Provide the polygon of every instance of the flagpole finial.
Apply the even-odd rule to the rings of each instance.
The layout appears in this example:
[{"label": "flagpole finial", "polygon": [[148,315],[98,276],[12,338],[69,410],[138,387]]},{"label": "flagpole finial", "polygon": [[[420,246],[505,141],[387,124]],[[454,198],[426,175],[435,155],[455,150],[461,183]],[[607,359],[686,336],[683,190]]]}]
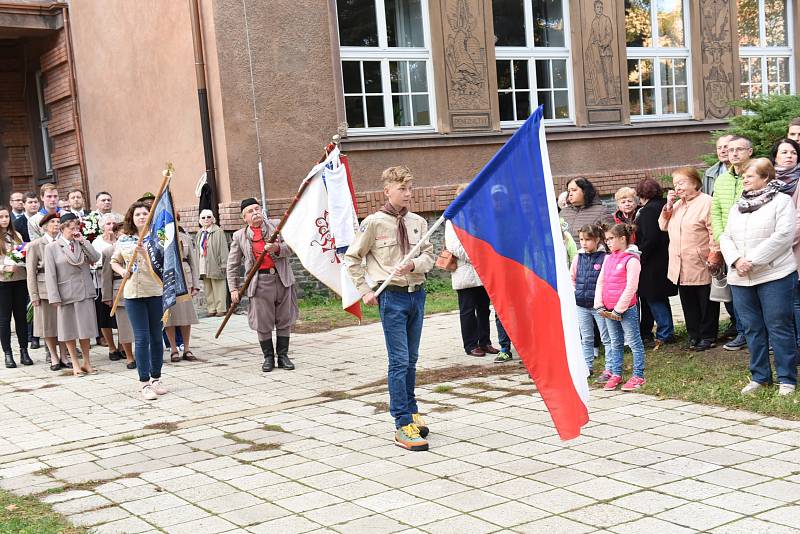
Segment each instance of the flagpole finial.
[{"label": "flagpole finial", "polygon": [[162,172],[162,174],[165,178],[169,176],[170,177],[173,175],[174,171],[174,167],[172,162],[168,162],[166,163],[166,167]]},{"label": "flagpole finial", "polygon": [[332,143],[337,146],[339,145],[341,140],[341,136],[338,134],[334,134],[332,137]]}]

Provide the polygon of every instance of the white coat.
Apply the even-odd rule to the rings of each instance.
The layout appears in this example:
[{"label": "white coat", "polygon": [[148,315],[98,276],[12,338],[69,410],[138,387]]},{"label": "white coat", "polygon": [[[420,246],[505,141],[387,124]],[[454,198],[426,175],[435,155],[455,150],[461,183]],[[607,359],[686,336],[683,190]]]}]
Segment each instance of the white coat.
[{"label": "white coat", "polygon": [[451,279],[452,286],[454,290],[464,289],[483,286],[483,284],[468,257],[454,230],[451,222],[447,220],[445,228],[445,247],[457,258],[457,267],[456,271],[452,272]]}]

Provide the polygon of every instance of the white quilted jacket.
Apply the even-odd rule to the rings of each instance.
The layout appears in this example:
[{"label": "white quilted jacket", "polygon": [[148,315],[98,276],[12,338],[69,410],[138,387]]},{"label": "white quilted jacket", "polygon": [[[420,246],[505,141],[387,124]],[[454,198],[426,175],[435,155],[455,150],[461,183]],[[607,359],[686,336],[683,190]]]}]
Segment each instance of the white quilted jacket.
[{"label": "white quilted jacket", "polygon": [[453,290],[459,290],[474,287],[478,287],[483,285],[456,234],[450,221],[447,221],[445,228],[445,247],[449,251],[457,258],[457,267],[456,271],[452,272],[451,279]]},{"label": "white quilted jacket", "polygon": [[[726,263],[729,267],[728,284],[740,286],[752,286],[780,279],[798,270],[792,248],[795,231],[795,207],[791,197],[785,194],[778,194],[769,202],[754,212],[741,213],[735,203],[730,210],[727,225],[720,239],[720,247]],[[754,264],[752,270],[744,275],[739,275],[731,265],[740,258],[745,258]]]}]

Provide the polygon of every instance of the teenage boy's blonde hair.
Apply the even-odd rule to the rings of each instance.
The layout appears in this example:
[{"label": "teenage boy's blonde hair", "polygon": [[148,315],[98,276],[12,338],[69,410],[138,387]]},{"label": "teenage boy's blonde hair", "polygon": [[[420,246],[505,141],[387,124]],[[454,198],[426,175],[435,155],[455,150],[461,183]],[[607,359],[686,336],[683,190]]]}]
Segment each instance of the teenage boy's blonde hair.
[{"label": "teenage boy's blonde hair", "polygon": [[382,180],[385,187],[394,184],[404,184],[413,180],[413,175],[409,168],[405,166],[393,166],[384,170],[382,174]]},{"label": "teenage boy's blonde hair", "polygon": [[619,201],[620,200],[626,198],[633,198],[635,201],[636,193],[634,189],[630,187],[621,187],[615,194],[615,200]]}]

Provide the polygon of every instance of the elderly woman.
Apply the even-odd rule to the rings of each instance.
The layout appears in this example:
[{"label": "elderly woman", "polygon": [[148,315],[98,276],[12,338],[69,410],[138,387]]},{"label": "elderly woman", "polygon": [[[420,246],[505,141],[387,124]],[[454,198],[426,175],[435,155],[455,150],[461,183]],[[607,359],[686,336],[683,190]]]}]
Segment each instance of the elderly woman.
[{"label": "elderly woman", "polygon": [[674,327],[669,297],[677,294],[678,290],[667,276],[669,260],[668,250],[670,241],[667,233],[661,231],[658,220],[667,201],[663,197],[663,190],[659,182],[651,178],[645,178],[637,184],[636,193],[641,205],[636,214],[635,222],[636,226],[637,244],[641,252],[641,271],[638,291],[641,304],[641,317],[640,328],[643,338],[652,339],[652,331],[654,322],[656,326],[654,350],[658,350],[663,344],[671,341],[674,335]]},{"label": "elderly woman", "polygon": [[612,215],[602,202],[592,183],[586,178],[576,178],[567,183],[568,203],[560,212],[561,218],[567,223],[569,232],[575,242],[579,242],[579,229],[588,224],[601,224],[614,222]]},{"label": "elderly woman", "polygon": [[714,241],[711,220],[711,196],[701,192],[702,180],[697,170],[691,167],[683,167],[671,173],[674,189],[668,192],[667,201],[661,211],[658,222],[661,230],[669,233],[669,257],[667,278],[678,287],[688,335],[690,350],[703,351],[714,347],[719,325],[719,303],[710,301],[711,270],[717,271],[722,265],[718,244]]},{"label": "elderly woman", "polygon": [[[44,248],[45,268],[45,281],[49,302],[57,307],[57,321],[58,341],[66,343],[73,366],[73,375],[78,376],[97,373],[90,363],[90,340],[98,336],[98,329],[94,303],[96,292],[90,267],[101,257],[96,251],[84,238],[81,231],[79,217],[70,211],[61,214],[60,237]],[[76,340],[80,343],[83,356],[83,367],[78,362],[77,355]]]},{"label": "elderly woman", "polygon": [[[784,138],[777,141],[773,146],[771,153],[771,160],[774,166],[776,174],[776,179],[780,184],[781,192],[791,196],[796,210],[795,234],[792,247],[799,272],[800,274],[800,189],[797,182],[800,178],[800,163],[797,158],[800,153],[800,145],[792,139]],[[800,282],[794,287],[793,305],[796,339],[798,347],[800,347]]]},{"label": "elderly woman", "polygon": [[[170,348],[171,363],[178,362],[182,359],[188,361],[197,361],[190,348],[191,325],[199,323],[192,298],[199,290],[200,281],[195,249],[191,238],[182,227],[178,226],[178,238],[185,282],[189,295],[179,297],[177,303],[170,310],[167,321],[164,325]],[[179,328],[183,344],[183,355],[179,355],[176,339],[176,328]],[[176,220],[180,221],[179,214]]]},{"label": "elderly woman", "polygon": [[58,237],[60,229],[60,219],[58,214],[51,213],[42,218],[39,224],[44,231],[44,235],[29,244],[26,255],[27,279],[27,287],[31,302],[34,308],[34,315],[33,326],[34,336],[43,338],[51,359],[50,371],[58,371],[64,368],[72,368],[72,363],[68,364],[60,359],[56,349],[58,341],[57,324],[57,308],[49,302],[45,278],[44,250],[47,245],[55,241]]},{"label": "elderly woman", "polygon": [[102,232],[91,244],[100,255],[100,259],[93,267],[93,272],[97,294],[95,303],[98,326],[108,348],[110,361],[120,361],[124,357],[114,342],[113,329],[117,327],[115,318],[110,315],[111,308],[102,298],[102,276],[105,258],[104,251],[108,249],[113,249],[116,238],[114,230],[116,224],[116,218],[114,214],[109,213],[99,217],[99,225]]},{"label": "elderly woman", "polygon": [[[132,326],[125,307],[125,299],[121,298],[118,302],[114,318],[118,335],[119,346],[124,354],[127,369],[135,369],[136,365],[133,354],[132,344],[134,339]],[[111,259],[115,251],[115,246],[107,247],[102,251],[100,279],[101,283],[101,297],[106,306],[110,309],[121,284],[122,276],[114,272],[111,265]],[[122,228],[122,223],[114,223],[113,230],[115,242]],[[117,361],[120,355],[118,349]]]},{"label": "elderly woman", "polygon": [[201,228],[196,237],[196,247],[199,259],[199,273],[203,283],[208,316],[225,315],[227,309],[226,302],[227,291],[226,282],[226,269],[229,247],[223,230],[218,226],[211,210],[205,209],[200,214],[199,220]]},{"label": "elderly woman", "polygon": [[2,273],[0,277],[0,340],[5,357],[5,365],[8,369],[16,367],[11,346],[11,319],[13,315],[19,348],[21,364],[26,365],[33,365],[28,353],[28,327],[26,313],[27,308],[26,269],[24,262],[14,262],[9,255],[14,251],[19,249],[23,243],[23,238],[14,228],[12,220],[11,209],[6,206],[0,206],[0,269]]},{"label": "elderly woman", "polygon": [[746,164],[743,174],[743,193],[730,210],[726,228],[721,237],[721,249],[726,262],[731,268],[728,278],[737,315],[742,322],[750,354],[751,381],[741,390],[741,394],[753,394],[772,382],[772,372],[769,356],[769,347],[773,348],[779,386],[779,396],[794,394],[797,380],[795,334],[791,300],[784,297],[792,292],[797,282],[797,265],[791,247],[795,232],[795,214],[794,203],[788,195],[780,194],[783,184],[775,179],[775,169],[767,158],[757,158]]}]

